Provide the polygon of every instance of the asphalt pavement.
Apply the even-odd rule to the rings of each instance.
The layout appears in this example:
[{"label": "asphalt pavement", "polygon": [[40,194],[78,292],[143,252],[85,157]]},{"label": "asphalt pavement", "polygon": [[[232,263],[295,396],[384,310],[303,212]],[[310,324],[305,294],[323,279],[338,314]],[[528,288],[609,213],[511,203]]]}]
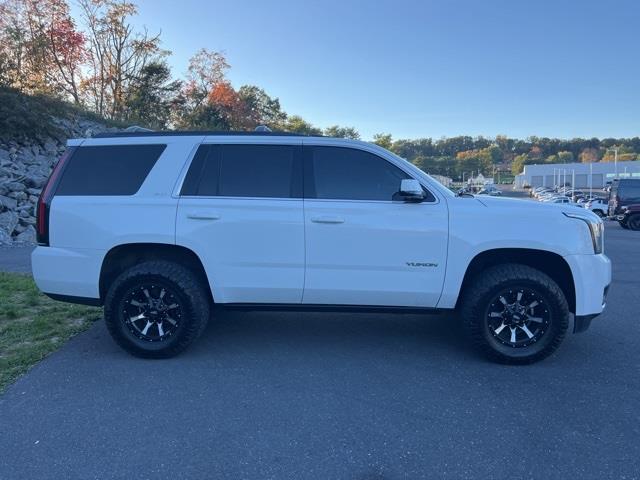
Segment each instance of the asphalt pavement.
[{"label": "asphalt pavement", "polygon": [[569,335],[556,354],[540,363],[522,368],[490,364],[469,350],[456,321],[449,316],[239,312],[219,314],[198,343],[176,359],[157,361],[141,360],[128,356],[111,341],[102,322],[76,337],[21,378],[0,397],[0,479],[181,478],[280,479],[404,479],[435,478],[640,479],[640,280],[640,232],[623,231],[616,223],[606,224],[606,250],[615,268],[607,311],[583,334]]},{"label": "asphalt pavement", "polygon": [[31,273],[31,261],[30,259],[31,253],[35,247],[30,245],[24,246],[0,247],[0,271],[4,271],[22,273]]}]

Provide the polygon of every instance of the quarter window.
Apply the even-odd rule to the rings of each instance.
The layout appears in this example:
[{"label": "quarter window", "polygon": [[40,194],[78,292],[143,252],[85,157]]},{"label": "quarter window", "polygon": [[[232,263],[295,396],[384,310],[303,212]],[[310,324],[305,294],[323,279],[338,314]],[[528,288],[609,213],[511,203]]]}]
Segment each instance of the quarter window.
[{"label": "quarter window", "polygon": [[135,194],[139,189],[165,148],[165,144],[146,145],[81,146],[77,148],[64,167],[62,177],[56,191],[56,195],[65,196],[126,196]]}]

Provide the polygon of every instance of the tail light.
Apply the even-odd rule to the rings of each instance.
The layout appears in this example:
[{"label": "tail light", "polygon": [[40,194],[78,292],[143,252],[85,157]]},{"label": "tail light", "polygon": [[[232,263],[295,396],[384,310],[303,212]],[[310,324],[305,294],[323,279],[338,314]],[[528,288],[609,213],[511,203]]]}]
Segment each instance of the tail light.
[{"label": "tail light", "polygon": [[50,205],[63,172],[65,164],[72,155],[75,148],[72,147],[67,149],[54,167],[50,176],[42,190],[37,203],[36,218],[36,235],[38,245],[49,246],[49,217]]}]

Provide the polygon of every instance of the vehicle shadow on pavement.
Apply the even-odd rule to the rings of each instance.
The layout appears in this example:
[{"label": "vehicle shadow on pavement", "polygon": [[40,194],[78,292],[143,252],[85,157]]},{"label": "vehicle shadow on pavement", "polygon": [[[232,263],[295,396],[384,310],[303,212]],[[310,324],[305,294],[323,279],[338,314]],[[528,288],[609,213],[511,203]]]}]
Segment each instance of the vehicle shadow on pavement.
[{"label": "vehicle shadow on pavement", "polygon": [[[440,356],[447,353],[454,362],[456,354],[465,357],[473,354],[469,350],[459,319],[452,314],[427,315],[384,313],[275,312],[256,312],[215,310],[212,320],[203,335],[190,350],[194,356],[209,351],[219,352],[250,351],[257,353],[267,350],[272,352],[275,347],[293,351],[301,349],[307,352],[352,354],[356,352],[393,354],[394,352],[411,353],[427,356]],[[190,355],[189,350],[183,355]]]}]

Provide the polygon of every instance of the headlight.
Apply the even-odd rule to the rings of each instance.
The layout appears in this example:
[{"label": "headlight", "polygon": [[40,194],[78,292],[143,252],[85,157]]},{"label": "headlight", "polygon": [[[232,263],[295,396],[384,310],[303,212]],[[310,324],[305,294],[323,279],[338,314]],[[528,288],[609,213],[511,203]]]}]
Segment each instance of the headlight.
[{"label": "headlight", "polygon": [[584,213],[572,212],[564,212],[564,215],[568,217],[584,221],[588,225],[591,235],[595,254],[599,254],[603,252],[603,247],[604,225],[603,221],[594,214],[586,215]]}]

